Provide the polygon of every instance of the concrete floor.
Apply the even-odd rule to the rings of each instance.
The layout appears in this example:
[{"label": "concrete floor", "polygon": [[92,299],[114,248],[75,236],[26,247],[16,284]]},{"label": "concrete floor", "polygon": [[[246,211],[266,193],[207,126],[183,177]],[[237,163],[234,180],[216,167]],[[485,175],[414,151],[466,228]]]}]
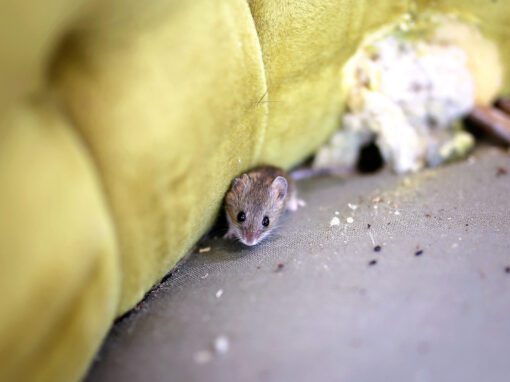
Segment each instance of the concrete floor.
[{"label": "concrete floor", "polygon": [[[407,177],[399,177],[386,173],[341,181],[334,179],[316,179],[300,183],[301,195],[309,205],[288,217],[282,229],[270,240],[252,249],[218,239],[201,244],[212,249],[202,254],[196,253],[144,301],[137,310],[115,325],[88,376],[87,381],[460,381],[510,381],[510,268],[510,209],[510,174],[504,175],[503,167],[510,169],[510,155],[500,150],[480,150],[471,160]],[[335,215],[341,220],[339,226],[329,226]],[[382,246],[379,252],[373,251],[376,245]]]}]

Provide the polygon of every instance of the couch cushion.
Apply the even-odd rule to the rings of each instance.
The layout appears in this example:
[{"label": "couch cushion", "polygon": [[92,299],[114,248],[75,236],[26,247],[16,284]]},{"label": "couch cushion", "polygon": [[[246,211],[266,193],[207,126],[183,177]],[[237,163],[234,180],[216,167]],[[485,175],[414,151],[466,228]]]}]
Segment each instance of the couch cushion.
[{"label": "couch cushion", "polygon": [[79,30],[68,39],[55,70],[55,78],[61,97],[96,161],[111,205],[120,245],[122,277],[122,291],[119,313],[126,311],[142,298],[145,292],[171,268],[214,220],[224,193],[232,177],[257,161],[265,132],[267,104],[257,102],[265,92],[265,79],[258,41],[247,3],[237,0],[219,1],[202,0],[193,2],[170,1],[152,2],[149,7],[138,2],[108,4],[100,10],[101,18],[91,17],[88,27]]},{"label": "couch cushion", "polygon": [[116,311],[119,287],[119,274],[116,243],[112,224],[94,166],[83,143],[53,106],[47,102],[34,101],[18,107],[4,115],[0,123],[0,194],[0,289],[4,291],[0,313],[0,379],[7,381],[34,381],[75,380],[82,374],[104,335]]}]

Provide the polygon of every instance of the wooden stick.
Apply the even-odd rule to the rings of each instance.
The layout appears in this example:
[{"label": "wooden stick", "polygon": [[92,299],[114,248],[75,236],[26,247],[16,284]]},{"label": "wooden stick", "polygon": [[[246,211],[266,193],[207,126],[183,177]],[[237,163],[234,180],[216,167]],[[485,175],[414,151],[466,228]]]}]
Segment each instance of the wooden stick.
[{"label": "wooden stick", "polygon": [[469,120],[475,125],[484,129],[488,133],[501,139],[510,145],[510,116],[503,112],[495,108],[487,106],[476,106],[469,115]]}]

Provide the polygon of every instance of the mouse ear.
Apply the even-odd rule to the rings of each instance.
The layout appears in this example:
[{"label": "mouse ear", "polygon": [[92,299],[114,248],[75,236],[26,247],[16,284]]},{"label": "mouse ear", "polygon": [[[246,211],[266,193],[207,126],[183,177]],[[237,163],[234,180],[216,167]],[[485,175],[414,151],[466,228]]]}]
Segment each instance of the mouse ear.
[{"label": "mouse ear", "polygon": [[271,187],[271,191],[277,200],[282,200],[286,197],[288,188],[288,183],[286,179],[282,176],[277,176],[273,181]]},{"label": "mouse ear", "polygon": [[248,184],[250,180],[249,176],[246,174],[244,174],[240,177],[236,177],[232,182],[232,189],[238,192],[242,192]]}]

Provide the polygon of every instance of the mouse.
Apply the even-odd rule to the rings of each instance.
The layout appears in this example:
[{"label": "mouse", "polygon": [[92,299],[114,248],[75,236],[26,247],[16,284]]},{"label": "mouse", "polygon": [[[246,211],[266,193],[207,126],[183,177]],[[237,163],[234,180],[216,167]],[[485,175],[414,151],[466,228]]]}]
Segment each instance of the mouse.
[{"label": "mouse", "polygon": [[228,230],[224,238],[237,240],[247,246],[255,246],[272,234],[278,226],[280,218],[285,211],[295,211],[300,207],[305,205],[304,201],[298,199],[296,186],[293,178],[283,170],[274,166],[264,165],[255,168],[242,174],[234,179],[225,197],[225,208],[228,225]]}]

